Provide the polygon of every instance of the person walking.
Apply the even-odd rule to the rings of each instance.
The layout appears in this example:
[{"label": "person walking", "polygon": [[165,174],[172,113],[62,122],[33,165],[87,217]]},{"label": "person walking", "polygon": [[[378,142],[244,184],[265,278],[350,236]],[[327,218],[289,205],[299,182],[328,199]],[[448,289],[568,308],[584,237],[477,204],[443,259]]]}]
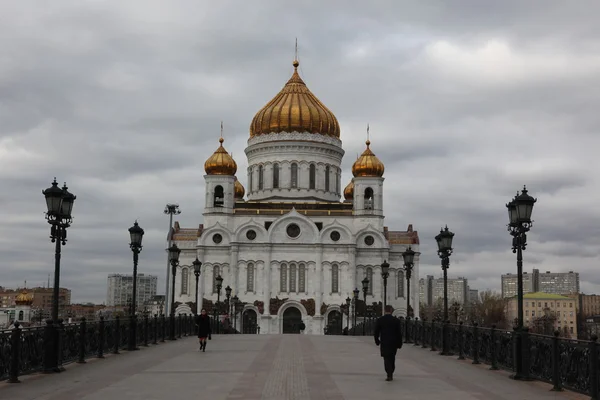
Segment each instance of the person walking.
[{"label": "person walking", "polygon": [[402,347],[403,342],[401,325],[399,319],[392,316],[393,308],[389,305],[385,305],[384,315],[377,320],[374,334],[375,344],[380,347],[380,353],[384,360],[384,366],[387,376],[386,381],[392,381],[395,368],[395,358],[398,349]]},{"label": "person walking", "polygon": [[200,345],[199,350],[205,352],[206,346],[206,342],[207,338],[211,341],[211,323],[210,318],[207,314],[206,309],[202,309],[200,314],[196,318],[196,325],[198,328],[198,336]]}]

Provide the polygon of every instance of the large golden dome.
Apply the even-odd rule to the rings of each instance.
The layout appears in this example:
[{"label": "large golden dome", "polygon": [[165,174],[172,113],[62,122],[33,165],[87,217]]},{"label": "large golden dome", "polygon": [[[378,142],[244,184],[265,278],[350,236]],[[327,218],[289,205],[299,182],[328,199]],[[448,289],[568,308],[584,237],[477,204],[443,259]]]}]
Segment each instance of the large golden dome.
[{"label": "large golden dome", "polygon": [[350,182],[345,188],[343,193],[344,195],[345,200],[353,200],[354,190],[354,183],[355,182],[351,181]]},{"label": "large golden dome", "polygon": [[340,134],[339,124],[334,114],[313,95],[298,74],[297,69],[299,63],[296,59],[293,63],[294,71],[292,76],[280,92],[255,115],[250,126],[250,137],[270,133],[293,132],[307,132],[331,136],[339,138]]},{"label": "large golden dome", "polygon": [[236,177],[234,184],[234,198],[237,199],[243,199],[245,194],[245,189]]},{"label": "large golden dome", "polygon": [[375,155],[369,148],[370,144],[370,140],[367,140],[366,143],[367,147],[361,155],[355,162],[352,167],[352,172],[354,177],[382,177],[385,169],[384,165]]},{"label": "large golden dome", "polygon": [[228,153],[223,146],[224,139],[221,137],[219,140],[220,145],[218,149],[207,159],[204,165],[205,170],[206,174],[211,175],[235,175],[237,169],[237,165],[233,158]]},{"label": "large golden dome", "polygon": [[32,305],[33,301],[33,296],[29,295],[25,288],[22,292],[15,297],[15,304],[18,305]]}]

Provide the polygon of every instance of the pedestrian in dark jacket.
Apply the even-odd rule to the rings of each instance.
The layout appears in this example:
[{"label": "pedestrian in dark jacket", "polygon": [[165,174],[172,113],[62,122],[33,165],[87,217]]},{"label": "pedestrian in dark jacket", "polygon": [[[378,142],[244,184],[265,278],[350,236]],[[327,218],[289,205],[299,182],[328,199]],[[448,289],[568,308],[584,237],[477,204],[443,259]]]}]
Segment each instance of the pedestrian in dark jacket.
[{"label": "pedestrian in dark jacket", "polygon": [[392,381],[395,368],[395,360],[397,349],[402,348],[402,333],[400,320],[392,316],[393,309],[390,305],[386,305],[385,310],[385,314],[377,320],[374,334],[375,344],[380,347],[380,351],[381,355],[384,359],[384,366],[387,376],[386,381]]},{"label": "pedestrian in dark jacket", "polygon": [[211,325],[210,318],[207,314],[206,310],[202,308],[201,314],[196,317],[196,325],[198,328],[198,335],[200,347],[199,350],[205,352],[206,346],[206,339],[211,340]]}]

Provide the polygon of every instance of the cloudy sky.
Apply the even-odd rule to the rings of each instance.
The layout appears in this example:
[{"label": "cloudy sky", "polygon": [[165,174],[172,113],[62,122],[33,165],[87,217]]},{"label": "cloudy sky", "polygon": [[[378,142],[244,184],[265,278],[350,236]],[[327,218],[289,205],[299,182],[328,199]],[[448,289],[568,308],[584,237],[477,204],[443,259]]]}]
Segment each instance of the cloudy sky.
[{"label": "cloudy sky", "polygon": [[[3,186],[0,235],[0,286],[45,285],[54,261],[42,192],[55,176],[76,194],[75,217],[63,255],[62,285],[73,289],[73,301],[105,302],[108,273],[132,273],[127,230],[137,218],[146,232],[139,272],[159,275],[159,291],[163,291],[166,260],[164,252],[168,218],[162,212],[167,202],[180,203],[182,226],[194,227],[202,222],[204,161],[217,148],[221,119],[225,126],[225,144],[243,172],[247,164],[244,154],[250,121],[256,112],[279,91],[291,74],[295,37],[299,43],[300,73],[311,90],[335,113],[340,122],[345,151],[343,183],[349,182],[351,163],[364,148],[365,126],[370,123],[373,150],[386,165],[385,206],[387,210],[386,225],[397,231],[412,223],[421,237],[421,274],[441,274],[434,237],[443,223],[456,233],[450,275],[468,276],[472,287],[499,289],[501,273],[516,271],[515,256],[511,253],[505,205],[524,183],[537,200],[524,270],[580,271],[582,291],[600,293],[600,181],[597,151],[600,147],[600,25],[596,22],[600,7],[596,1],[430,1],[426,2],[290,1],[65,1],[39,2],[18,0],[0,2],[0,175]],[[237,174],[245,186],[247,177]]]}]

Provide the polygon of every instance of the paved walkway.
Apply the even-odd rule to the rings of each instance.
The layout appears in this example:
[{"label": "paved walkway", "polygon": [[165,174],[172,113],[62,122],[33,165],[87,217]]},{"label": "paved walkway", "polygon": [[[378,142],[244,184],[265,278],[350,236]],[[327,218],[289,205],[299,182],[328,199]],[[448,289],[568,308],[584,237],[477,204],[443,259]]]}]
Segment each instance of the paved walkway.
[{"label": "paved walkway", "polygon": [[436,399],[487,400],[588,399],[588,397],[567,392],[557,393],[549,391],[550,385],[538,382],[516,382],[509,379],[507,372],[490,370],[484,365],[475,366],[469,361],[461,361],[410,345],[405,345],[398,357],[394,382],[384,382],[383,361],[370,337],[279,335],[215,335],[208,345],[206,353],[197,352],[196,338],[187,338],[134,352],[109,356],[104,360],[92,359],[85,365],[71,364],[62,374],[24,377],[21,384],[0,383],[0,398],[15,400],[67,400],[72,399],[95,400],[152,400],[172,400],[176,398],[220,400],[249,399],[285,400],[350,399]]}]

